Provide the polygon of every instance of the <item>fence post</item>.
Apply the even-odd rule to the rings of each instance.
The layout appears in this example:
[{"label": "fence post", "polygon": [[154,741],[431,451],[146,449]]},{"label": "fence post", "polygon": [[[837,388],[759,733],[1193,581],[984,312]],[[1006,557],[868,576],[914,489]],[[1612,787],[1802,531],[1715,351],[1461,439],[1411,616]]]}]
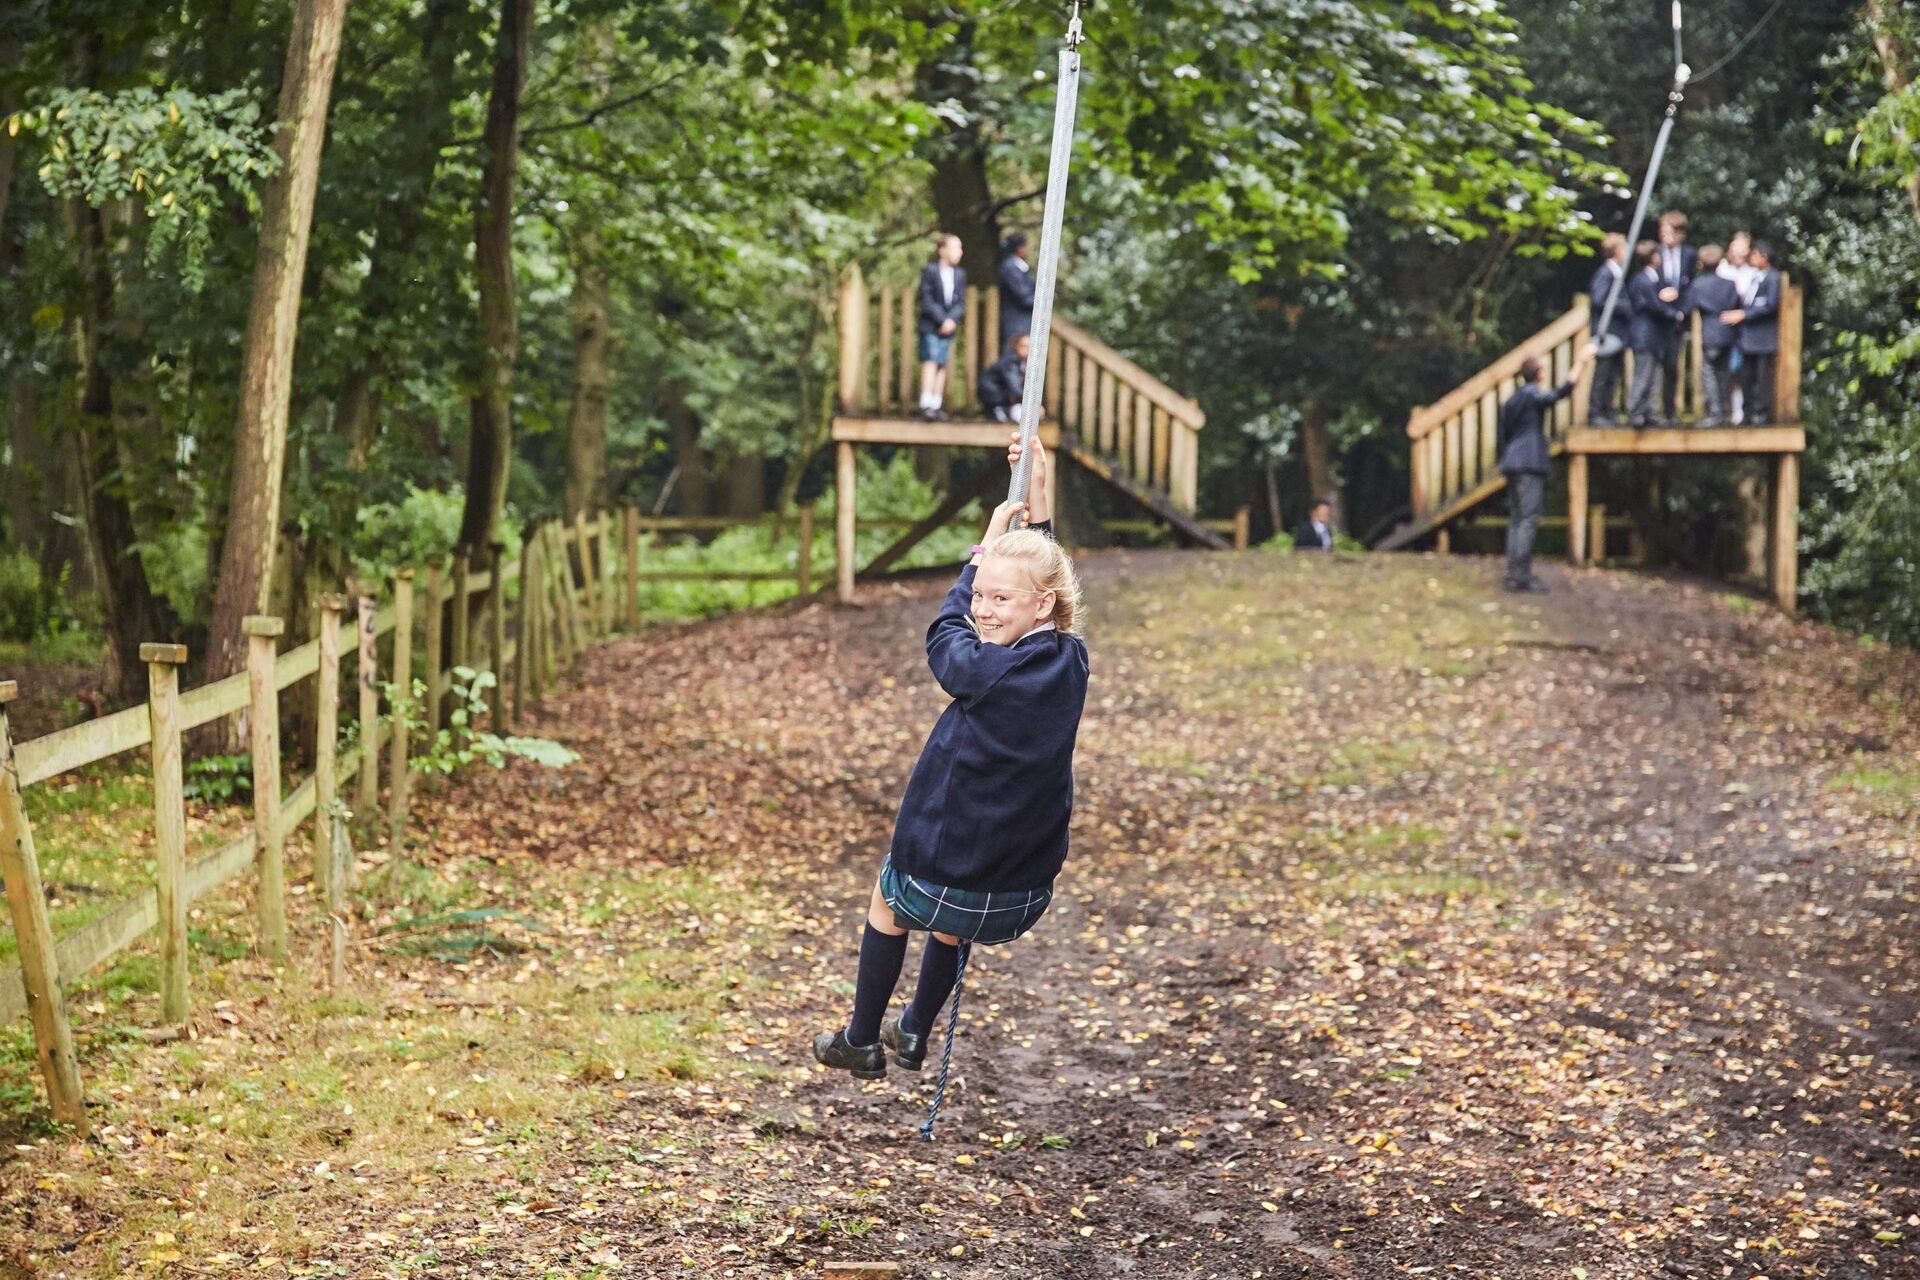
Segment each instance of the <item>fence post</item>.
[{"label": "fence post", "polygon": [[412,711],[412,680],[413,568],[404,567],[396,570],[394,577],[395,623],[393,637],[390,757],[388,812],[389,844],[389,885],[397,888],[402,856],[402,843],[409,800],[408,745],[408,721]]},{"label": "fence post", "polygon": [[319,660],[315,684],[315,815],[313,827],[313,869],[315,882],[328,911],[337,911],[345,889],[339,882],[341,870],[335,866],[333,827],[335,820],[333,810],[337,794],[336,771],[339,707],[340,622],[346,599],[335,593],[320,596],[318,626]]},{"label": "fence post", "polygon": [[149,667],[149,713],[156,848],[156,887],[161,950],[161,1016],[165,1023],[176,1024],[187,1018],[188,971],[185,802],[179,707],[178,667],[188,659],[187,647],[179,644],[143,643],[139,654]]},{"label": "fence post", "polygon": [[490,544],[489,552],[490,580],[488,615],[488,667],[494,677],[489,699],[492,732],[500,735],[506,726],[505,677],[503,658],[505,641],[504,598],[504,562],[505,544],[497,541]]},{"label": "fence post", "polygon": [[441,723],[446,686],[440,662],[441,655],[445,651],[444,622],[446,594],[445,582],[440,556],[428,558],[425,594],[425,628],[424,651],[427,657],[425,722],[430,735],[436,733]]},{"label": "fence post", "polygon": [[1246,550],[1250,541],[1250,507],[1244,505],[1238,508],[1234,517],[1233,536],[1234,550]]},{"label": "fence post", "polygon": [[622,508],[623,524],[623,559],[626,627],[629,632],[637,632],[640,624],[638,585],[638,565],[639,545],[637,508],[630,505]]},{"label": "fence post", "polygon": [[797,560],[797,584],[798,594],[803,597],[811,593],[811,561],[813,537],[813,513],[810,505],[802,505],[799,515],[799,544]]},{"label": "fence post", "polygon": [[[469,582],[472,566],[472,553],[468,548],[456,548],[453,560],[452,648],[449,668],[473,667]],[[439,654],[429,656],[429,667],[437,666]],[[449,675],[448,684],[450,689],[453,678]],[[466,706],[463,697],[459,705]]]},{"label": "fence post", "polygon": [[71,1029],[67,1014],[31,829],[22,802],[19,779],[6,708],[19,694],[16,681],[0,681],[0,870],[9,903],[38,1061],[55,1119],[84,1137],[89,1130]]},{"label": "fence post", "polygon": [[276,640],[284,631],[283,619],[252,614],[243,619],[243,631],[248,637],[248,666],[250,693],[249,731],[253,773],[254,847],[258,887],[257,911],[263,949],[270,959],[285,960],[287,947],[282,836],[279,831],[279,764],[278,693],[275,680]]},{"label": "fence post", "polygon": [[583,616],[587,638],[591,641],[598,613],[594,606],[594,567],[589,534],[585,518],[584,511],[577,511],[574,518],[574,536],[580,564],[581,591],[578,610]]},{"label": "fence post", "polygon": [[574,584],[565,532],[557,521],[554,526],[553,545],[556,553],[555,564],[560,586],[560,609],[563,619],[563,638],[562,654],[566,666],[569,670],[578,660],[583,644],[581,633],[581,606]]},{"label": "fence post", "polygon": [[615,587],[611,549],[612,516],[610,512],[602,512],[597,521],[596,541],[598,552],[600,594],[599,598],[601,631],[603,635],[611,635],[614,629],[616,612]]},{"label": "fence post", "polygon": [[357,648],[359,740],[360,764],[358,775],[357,815],[369,823],[377,807],[378,771],[378,680],[375,600],[363,590],[357,594]]},{"label": "fence post", "polygon": [[532,539],[524,537],[519,558],[519,591],[516,609],[516,645],[512,704],[512,724],[516,729],[521,724],[527,699],[527,685],[532,666],[532,602],[534,591]]}]

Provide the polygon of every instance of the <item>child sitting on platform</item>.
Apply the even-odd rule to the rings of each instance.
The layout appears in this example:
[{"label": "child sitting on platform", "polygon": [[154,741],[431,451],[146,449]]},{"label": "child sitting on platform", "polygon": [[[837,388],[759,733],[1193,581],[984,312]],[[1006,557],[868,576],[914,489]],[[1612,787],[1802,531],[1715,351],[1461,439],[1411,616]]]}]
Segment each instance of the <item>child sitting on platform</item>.
[{"label": "child sitting on platform", "polygon": [[[884,1078],[888,1050],[898,1067],[920,1070],[934,1021],[964,969],[967,942],[1005,943],[1024,934],[1047,910],[1067,848],[1073,791],[1072,758],[1089,675],[1088,654],[1078,633],[1081,592],[1070,560],[1052,537],[1044,450],[1036,439],[1030,481],[1032,527],[1007,532],[1011,518],[1029,505],[1008,502],[995,509],[985,536],[943,601],[925,641],[930,669],[953,700],[939,717],[906,786],[891,843],[868,906],[851,1018],[845,1028],[817,1036],[813,1048],[818,1062],[864,1079]],[[881,1024],[903,966],[909,930],[929,931],[914,996],[900,1017]],[[1017,434],[1008,459],[1016,466],[1022,451]]]}]

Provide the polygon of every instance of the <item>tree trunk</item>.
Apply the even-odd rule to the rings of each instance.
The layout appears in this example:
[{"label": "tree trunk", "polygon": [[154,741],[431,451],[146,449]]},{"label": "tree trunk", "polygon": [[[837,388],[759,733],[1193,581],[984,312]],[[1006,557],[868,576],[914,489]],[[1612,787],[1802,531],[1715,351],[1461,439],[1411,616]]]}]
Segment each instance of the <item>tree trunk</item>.
[{"label": "tree trunk", "polygon": [[[1902,9],[1901,0],[1869,0],[1865,10],[1865,17],[1872,30],[1874,43],[1882,65],[1884,85],[1889,95],[1902,93],[1912,81],[1911,52],[1901,42],[1894,15]],[[1903,184],[1916,219],[1920,219],[1920,170],[1907,177]],[[1909,140],[1896,131],[1896,138],[1904,144]]]},{"label": "tree trunk", "polygon": [[304,271],[331,87],[340,47],[346,0],[299,0],[294,14],[280,98],[276,150],[282,166],[266,183],[236,417],[233,473],[207,655],[209,676],[218,678],[242,669],[245,659],[241,619],[266,609],[277,549],[294,352]]},{"label": "tree trunk", "polygon": [[1274,536],[1283,532],[1283,521],[1280,495],[1277,460],[1271,452],[1264,455],[1263,469],[1265,494],[1269,516]]},{"label": "tree trunk", "polygon": [[1308,506],[1324,499],[1333,504],[1332,523],[1335,529],[1344,529],[1344,502],[1339,491],[1334,445],[1323,407],[1318,402],[1310,401],[1303,407],[1300,426],[1309,489]]},{"label": "tree trunk", "polygon": [[711,514],[708,459],[700,440],[701,423],[698,415],[687,400],[687,387],[682,379],[670,379],[664,387],[663,417],[668,427],[678,479],[679,508],[682,514],[694,516]]},{"label": "tree trunk", "polygon": [[177,620],[152,590],[137,549],[139,540],[127,494],[127,480],[114,430],[113,384],[105,349],[114,307],[112,274],[108,264],[103,212],[73,201],[69,205],[69,227],[79,241],[85,292],[75,333],[78,359],[83,373],[74,461],[88,544],[101,597],[109,645],[106,682],[120,701],[136,701],[146,685],[138,648],[144,642],[169,640],[177,630]]},{"label": "tree trunk", "polygon": [[571,306],[575,360],[566,449],[565,512],[569,519],[580,513],[591,513],[605,502],[608,404],[610,391],[611,297],[608,275],[598,256],[598,238],[589,232],[581,236]]},{"label": "tree trunk", "polygon": [[511,236],[517,172],[518,129],[533,14],[533,0],[502,0],[492,81],[483,136],[487,159],[474,215],[474,236],[481,336],[481,386],[472,401],[467,490],[460,535],[461,545],[479,549],[491,544],[503,506],[512,450],[511,391],[517,347],[517,332]]},{"label": "tree trunk", "polygon": [[978,75],[973,66],[974,25],[971,21],[961,23],[953,40],[937,60],[922,64],[916,71],[917,97],[924,103],[954,102],[964,111],[966,123],[952,127],[933,140],[931,192],[941,231],[961,236],[965,263],[973,281],[991,286],[998,256],[1000,225],[990,183],[987,141],[980,127],[982,113],[976,91]]},{"label": "tree trunk", "polygon": [[766,506],[764,475],[764,459],[760,453],[735,448],[729,456],[726,477],[727,494],[726,503],[726,515],[739,519],[753,519],[763,514]]},{"label": "tree trunk", "polygon": [[[16,35],[0,39],[0,122],[10,117],[18,106],[18,96],[13,87],[13,77],[23,57],[23,43]],[[16,159],[14,135],[8,130],[0,127],[0,233],[4,231]]]}]

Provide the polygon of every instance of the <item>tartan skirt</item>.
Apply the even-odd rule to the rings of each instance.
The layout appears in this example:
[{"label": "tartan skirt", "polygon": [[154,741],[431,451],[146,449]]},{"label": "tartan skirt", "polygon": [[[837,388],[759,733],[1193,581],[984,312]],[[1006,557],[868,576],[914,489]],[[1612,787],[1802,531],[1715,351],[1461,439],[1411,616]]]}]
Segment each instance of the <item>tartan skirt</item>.
[{"label": "tartan skirt", "polygon": [[889,858],[883,863],[879,878],[880,895],[894,913],[896,922],[909,928],[950,935],[986,945],[1009,942],[1023,935],[1046,913],[1053,895],[1053,886],[1003,892],[966,891],[936,884],[898,871]]}]

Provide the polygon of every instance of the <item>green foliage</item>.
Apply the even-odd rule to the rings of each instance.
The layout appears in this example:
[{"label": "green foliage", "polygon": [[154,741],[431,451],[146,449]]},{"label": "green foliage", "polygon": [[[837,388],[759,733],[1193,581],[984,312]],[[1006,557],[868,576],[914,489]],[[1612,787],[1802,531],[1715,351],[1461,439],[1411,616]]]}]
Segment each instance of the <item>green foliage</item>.
[{"label": "green foliage", "polygon": [[[427,738],[425,718],[418,713],[428,695],[425,681],[413,681],[413,696],[402,709],[411,739],[408,758],[419,769],[446,774],[479,760],[497,769],[510,757],[522,758],[548,768],[562,768],[579,760],[578,754],[556,741],[534,737],[498,735],[489,731],[476,731],[472,725],[488,710],[487,691],[497,685],[493,673],[461,666],[453,668],[448,677],[455,705],[445,726]],[[393,688],[389,686],[388,697],[393,701]]]},{"label": "green foliage", "polygon": [[359,508],[351,555],[357,570],[365,576],[383,577],[404,566],[418,566],[433,557],[449,555],[457,542],[464,499],[463,491],[457,486],[448,491],[434,491],[407,484],[404,495],[398,501],[373,503]]},{"label": "green foliage", "polygon": [[46,606],[37,561],[23,548],[14,547],[0,550],[0,639],[19,641],[31,640],[41,634]]},{"label": "green foliage", "polygon": [[252,760],[246,753],[211,755],[192,760],[185,766],[183,791],[187,799],[197,802],[222,806],[236,804],[252,796]]},{"label": "green foliage", "polygon": [[237,195],[249,212],[258,209],[256,184],[279,166],[257,104],[246,90],[232,89],[204,96],[178,86],[165,92],[141,86],[117,92],[67,88],[48,90],[40,103],[7,118],[9,134],[36,136],[43,144],[36,172],[50,195],[79,199],[97,208],[124,199],[138,200],[152,224],[145,249],[149,267],[172,266],[191,290],[205,283],[205,264],[217,221],[230,197]]}]

